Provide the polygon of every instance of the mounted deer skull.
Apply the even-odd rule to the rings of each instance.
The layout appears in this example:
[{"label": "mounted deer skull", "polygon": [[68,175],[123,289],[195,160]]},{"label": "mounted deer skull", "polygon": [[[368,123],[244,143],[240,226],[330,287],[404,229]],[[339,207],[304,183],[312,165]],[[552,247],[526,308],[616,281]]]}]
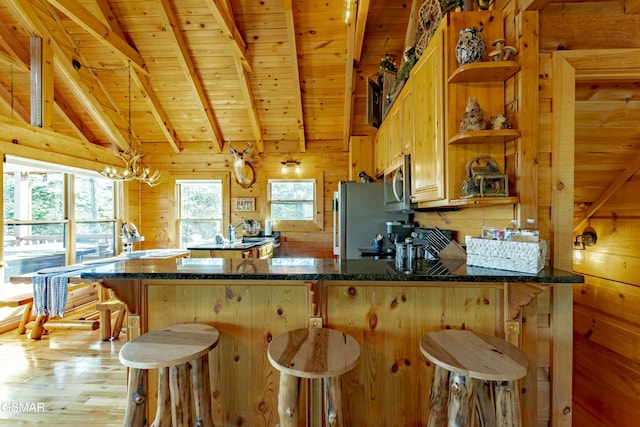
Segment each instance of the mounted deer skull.
[{"label": "mounted deer skull", "polygon": [[255,172],[252,166],[249,162],[244,160],[244,156],[249,153],[250,149],[252,148],[252,144],[248,142],[248,147],[244,151],[240,152],[233,147],[231,142],[229,142],[230,152],[234,155],[235,159],[233,164],[236,180],[241,187],[248,188],[252,186],[255,181]]}]

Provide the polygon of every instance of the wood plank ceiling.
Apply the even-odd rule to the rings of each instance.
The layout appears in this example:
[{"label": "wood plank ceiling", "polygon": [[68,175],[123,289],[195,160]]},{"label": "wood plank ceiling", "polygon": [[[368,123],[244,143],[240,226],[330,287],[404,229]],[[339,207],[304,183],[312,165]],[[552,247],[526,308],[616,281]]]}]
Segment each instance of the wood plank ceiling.
[{"label": "wood plank ceiling", "polygon": [[[347,150],[349,134],[373,134],[375,129],[364,124],[366,77],[377,70],[380,59],[387,51],[402,52],[412,2],[376,0],[353,2],[350,24],[345,23],[346,0],[0,0],[0,114],[30,123],[30,44],[33,36],[42,37],[45,126],[67,135],[78,137],[92,143],[121,150],[140,148],[140,143],[168,143],[177,154],[185,143],[209,143],[221,151],[229,141],[250,143],[260,151],[269,151],[270,145],[285,142],[303,152],[330,142]],[[363,116],[352,122],[351,111]]]}]

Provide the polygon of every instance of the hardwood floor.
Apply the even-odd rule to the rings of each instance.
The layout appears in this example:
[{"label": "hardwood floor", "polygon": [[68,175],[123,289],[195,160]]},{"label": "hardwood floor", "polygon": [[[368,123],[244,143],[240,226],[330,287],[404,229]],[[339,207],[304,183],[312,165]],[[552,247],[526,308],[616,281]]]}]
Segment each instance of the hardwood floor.
[{"label": "hardwood floor", "polygon": [[38,341],[31,340],[25,335],[19,335],[13,330],[0,335],[0,425],[23,426],[43,425],[52,426],[121,426],[124,415],[126,396],[126,368],[118,361],[118,353],[125,341],[124,336],[112,342],[100,341],[99,331],[65,330],[55,330]]}]

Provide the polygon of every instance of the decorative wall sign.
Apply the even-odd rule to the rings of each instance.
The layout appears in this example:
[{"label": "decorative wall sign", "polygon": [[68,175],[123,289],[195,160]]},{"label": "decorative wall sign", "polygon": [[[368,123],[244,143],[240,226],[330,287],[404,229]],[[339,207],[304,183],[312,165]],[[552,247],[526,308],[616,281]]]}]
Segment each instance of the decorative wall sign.
[{"label": "decorative wall sign", "polygon": [[235,201],[235,211],[255,211],[255,198],[236,198]]}]

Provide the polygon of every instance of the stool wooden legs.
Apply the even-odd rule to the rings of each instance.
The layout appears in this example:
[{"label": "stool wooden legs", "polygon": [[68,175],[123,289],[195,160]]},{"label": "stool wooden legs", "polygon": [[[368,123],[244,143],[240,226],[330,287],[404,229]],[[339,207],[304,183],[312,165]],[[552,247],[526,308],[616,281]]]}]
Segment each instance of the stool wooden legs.
[{"label": "stool wooden legs", "polygon": [[280,427],[297,427],[299,414],[299,378],[281,371],[280,378],[278,400],[278,412],[280,423]]},{"label": "stool wooden legs", "polygon": [[194,393],[195,423],[195,427],[213,427],[211,404],[210,379],[209,374],[209,359],[207,353],[205,355],[191,362],[192,374],[192,386]]},{"label": "stool wooden legs", "polygon": [[158,397],[157,402],[156,415],[151,427],[171,427],[171,401],[169,381],[169,367],[158,369]]},{"label": "stool wooden legs", "polygon": [[496,425],[502,427],[521,427],[521,415],[517,384],[513,381],[502,381],[495,383],[496,413]]},{"label": "stool wooden legs", "polygon": [[343,417],[341,401],[341,384],[340,377],[330,377],[323,379],[325,410],[325,415],[328,426],[334,427],[343,426]]},{"label": "stool wooden legs", "polygon": [[476,380],[450,372],[443,368],[436,365],[430,399],[430,412],[427,427],[468,427],[473,425],[475,415],[479,416],[479,425],[486,427],[521,427],[521,416],[517,385],[515,381],[502,381],[496,382]]},{"label": "stool wooden legs", "polygon": [[[299,416],[299,388],[300,378],[283,372],[280,372],[280,379],[278,401],[278,413],[280,422],[279,427],[297,427]],[[343,426],[343,416],[341,402],[341,383],[339,375],[338,377],[322,378],[324,401],[324,414],[327,426],[334,427],[339,427]]]},{"label": "stool wooden legs", "polygon": [[[189,426],[202,427],[213,427],[208,360],[208,355],[206,355],[187,363],[158,370],[158,400],[155,418],[151,427]],[[146,402],[147,394],[145,388],[148,370],[142,369],[130,368],[128,386],[129,393],[124,422],[124,427],[131,427],[146,426]],[[193,390],[193,401],[195,409],[195,421],[191,424],[191,402],[192,388]]]},{"label": "stool wooden legs", "polygon": [[123,425],[126,427],[132,426],[134,427],[146,425],[146,400],[147,398],[145,386],[147,378],[147,370],[143,369],[130,368],[128,382],[128,395],[126,411]]}]

